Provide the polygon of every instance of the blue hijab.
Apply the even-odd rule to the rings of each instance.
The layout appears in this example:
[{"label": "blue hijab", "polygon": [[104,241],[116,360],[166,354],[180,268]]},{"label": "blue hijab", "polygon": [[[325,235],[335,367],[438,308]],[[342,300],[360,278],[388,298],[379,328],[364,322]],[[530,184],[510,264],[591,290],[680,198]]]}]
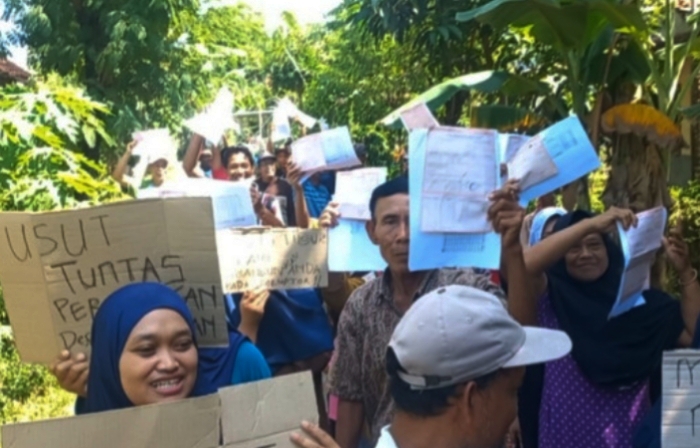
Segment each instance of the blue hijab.
[{"label": "blue hijab", "polygon": [[556,207],[547,207],[538,212],[533,219],[529,239],[529,245],[534,246],[542,240],[544,231],[547,224],[552,218],[564,216],[568,213],[565,209]]},{"label": "blue hijab", "polygon": [[[120,381],[119,362],[129,336],[136,325],[148,314],[155,310],[164,309],[172,310],[180,314],[187,323],[194,337],[196,333],[194,319],[185,302],[178,293],[164,285],[156,283],[139,283],[123,287],[111,294],[100,307],[93,321],[91,341],[92,347],[87,396],[83,405],[79,407],[82,414],[120,409],[134,406],[127,396]],[[235,333],[230,335],[231,345],[225,349],[199,349],[198,376],[190,396],[194,397],[215,393],[219,388],[230,384],[236,355],[241,343],[246,339]]]}]

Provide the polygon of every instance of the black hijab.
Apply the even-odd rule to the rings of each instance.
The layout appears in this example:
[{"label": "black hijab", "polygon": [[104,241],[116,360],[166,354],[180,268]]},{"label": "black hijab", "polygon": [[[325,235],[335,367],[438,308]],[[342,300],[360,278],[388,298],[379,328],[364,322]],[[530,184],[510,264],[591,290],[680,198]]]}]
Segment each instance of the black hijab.
[{"label": "black hijab", "polygon": [[[547,272],[548,282],[548,291],[560,328],[568,334],[573,343],[572,356],[586,377],[593,383],[601,387],[624,388],[655,376],[659,370],[664,350],[674,348],[684,326],[679,302],[661,291],[652,289],[644,292],[645,304],[615,318],[607,320],[617,296],[624,264],[622,250],[606,235],[602,235],[609,259],[609,267],[602,277],[593,282],[580,282],[569,276],[564,258]],[[544,382],[545,365],[528,367],[524,383],[519,395],[520,401],[519,413],[524,447],[535,448],[538,444],[539,414]],[[594,215],[587,212],[578,211],[562,216],[556,223],[553,231],[558,232]]]},{"label": "black hijab", "polygon": [[[660,290],[651,289],[644,292],[646,304],[612,319],[607,319],[618,294],[624,263],[622,251],[607,235],[602,235],[609,259],[609,268],[599,279],[593,282],[579,282],[569,275],[564,258],[548,271],[549,295],[561,329],[569,335],[573,343],[572,356],[590,381],[601,386],[624,387],[649,378],[660,365],[663,350],[674,347],[684,327],[679,302]],[[555,233],[593,216],[586,212],[578,211],[566,215],[559,219],[554,229]]]}]

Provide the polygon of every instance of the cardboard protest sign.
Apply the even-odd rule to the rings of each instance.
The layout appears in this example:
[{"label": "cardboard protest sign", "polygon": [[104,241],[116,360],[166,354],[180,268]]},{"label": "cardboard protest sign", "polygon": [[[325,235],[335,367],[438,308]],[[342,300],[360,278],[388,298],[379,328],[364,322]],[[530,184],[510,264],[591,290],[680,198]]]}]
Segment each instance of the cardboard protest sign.
[{"label": "cardboard protest sign", "polygon": [[228,338],[218,262],[211,198],[171,198],[122,202],[86,209],[35,214],[27,213],[0,213],[0,281],[19,352],[24,362],[50,363],[61,350],[89,353],[92,320],[102,301],[113,291],[126,284],[138,282],[161,282],[178,291],[187,302],[195,317],[199,343],[204,346],[227,345]]},{"label": "cardboard protest sign", "polygon": [[229,293],[242,292],[262,287],[269,289],[294,289],[324,287],[328,285],[328,239],[326,230],[310,230],[294,228],[251,228],[247,229],[228,229],[217,232],[217,244],[219,252],[219,263],[224,292]]},{"label": "cardboard protest sign", "polygon": [[2,446],[16,448],[50,447],[55,448],[216,448],[222,444],[227,447],[246,448],[270,447],[291,448],[290,434],[297,430],[301,421],[318,422],[318,412],[312,376],[310,371],[253,383],[221,389],[218,394],[155,405],[135,407],[74,417],[2,426]]},{"label": "cardboard protest sign", "polygon": [[217,448],[220,440],[220,417],[221,411],[219,395],[213,395],[157,405],[135,407],[121,410],[91,414],[82,416],[11,425],[2,427],[2,441],[4,447],[23,448],[51,447],[56,448],[138,448],[142,447],[157,448]]},{"label": "cardboard protest sign", "polygon": [[662,442],[662,448],[697,448],[700,444],[700,350],[678,350],[664,353],[663,368],[662,420],[661,424]]},{"label": "cardboard protest sign", "polygon": [[[221,418],[223,434],[223,442],[225,447],[246,448],[270,447],[281,448],[293,448],[290,438],[291,433],[298,430],[301,421],[318,422],[318,412],[312,376],[310,372],[288,375],[269,380],[219,390],[222,412]],[[249,411],[255,408],[255,412]]]}]

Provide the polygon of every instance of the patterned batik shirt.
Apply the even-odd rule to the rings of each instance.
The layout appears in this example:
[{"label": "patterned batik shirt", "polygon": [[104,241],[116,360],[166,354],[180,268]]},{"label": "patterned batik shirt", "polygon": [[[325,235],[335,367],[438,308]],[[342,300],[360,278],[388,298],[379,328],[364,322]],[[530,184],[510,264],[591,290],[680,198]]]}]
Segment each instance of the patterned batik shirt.
[{"label": "patterned batik shirt", "polygon": [[[382,427],[390,423],[393,411],[392,401],[389,388],[389,380],[385,368],[386,351],[392,334],[402,316],[394,304],[390,274],[388,270],[384,275],[362,286],[353,292],[341,314],[336,345],[337,361],[332,370],[331,379],[332,393],[344,401],[362,402],[365,418],[370,431],[372,446],[376,443]],[[470,286],[490,292],[503,299],[503,293],[499,286],[492,283],[489,271],[466,269],[443,269],[428,272],[415,296],[414,300],[440,287],[455,285]]]}]

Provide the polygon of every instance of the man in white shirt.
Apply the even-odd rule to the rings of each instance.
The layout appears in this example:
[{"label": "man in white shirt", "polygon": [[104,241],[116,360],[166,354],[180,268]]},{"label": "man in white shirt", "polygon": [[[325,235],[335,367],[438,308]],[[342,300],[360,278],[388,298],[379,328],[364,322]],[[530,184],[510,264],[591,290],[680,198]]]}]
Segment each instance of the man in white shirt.
[{"label": "man in white shirt", "polygon": [[[425,295],[410,308],[393,333],[387,354],[387,368],[395,411],[391,424],[382,430],[377,448],[502,448],[506,433],[517,415],[517,395],[527,366],[559,359],[571,351],[571,341],[564,332],[522,326],[513,319],[496,296],[482,290],[465,286],[447,286]],[[313,426],[304,425],[303,429],[316,440],[294,436],[293,441],[299,446],[307,448],[334,448],[334,442]]]}]

